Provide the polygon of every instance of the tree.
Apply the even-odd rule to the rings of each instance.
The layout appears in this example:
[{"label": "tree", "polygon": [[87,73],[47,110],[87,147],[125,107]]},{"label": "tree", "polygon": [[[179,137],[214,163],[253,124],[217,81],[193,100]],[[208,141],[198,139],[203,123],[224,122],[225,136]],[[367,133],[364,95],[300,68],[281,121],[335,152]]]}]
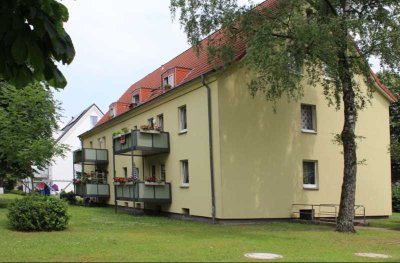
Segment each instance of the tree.
[{"label": "tree", "polygon": [[34,81],[46,81],[52,86],[58,88],[66,87],[67,81],[56,65],[56,61],[66,64],[70,64],[75,56],[75,51],[70,37],[63,28],[63,23],[68,21],[68,11],[66,7],[55,0],[2,0],[0,3],[0,80],[3,80],[17,87],[23,87]]},{"label": "tree", "polygon": [[[390,122],[391,144],[392,171],[392,182],[400,181],[400,102],[396,102],[391,105],[390,110]],[[377,74],[379,78],[391,91],[393,93],[398,97],[400,96],[400,74],[384,71]]]},{"label": "tree", "polygon": [[12,174],[14,178],[24,178],[32,176],[34,171],[33,166],[35,166],[39,169],[43,169],[51,162],[51,158],[56,155],[62,155],[67,146],[57,144],[53,138],[53,134],[58,127],[57,123],[60,117],[58,112],[60,109],[49,88],[39,83],[30,84],[22,89],[18,89],[4,82],[0,82],[0,91],[1,89],[0,99],[0,178],[4,178],[6,174]]},{"label": "tree", "polygon": [[[179,20],[187,35],[189,42],[199,48],[207,46],[211,61],[222,61],[225,66],[236,59],[235,45],[240,41],[246,42],[246,54],[239,62],[258,76],[248,84],[251,94],[263,93],[267,100],[275,101],[283,96],[293,99],[301,98],[303,91],[300,80],[305,78],[310,86],[322,83],[328,104],[335,104],[337,108],[344,107],[344,126],[339,137],[343,146],[344,163],[343,180],[339,213],[336,230],[342,232],[356,232],[353,225],[357,170],[356,137],[355,130],[358,113],[365,106],[372,94],[374,84],[371,76],[368,60],[371,56],[377,56],[387,71],[394,72],[400,63],[400,2],[395,0],[267,0],[257,7],[249,6],[239,6],[236,0],[171,0],[170,8],[173,15],[179,14]],[[361,90],[354,76],[362,76],[370,88],[367,93]],[[216,30],[220,30],[208,38],[206,43],[199,41],[204,37],[209,35]],[[322,77],[322,69],[328,74],[329,78]]]}]

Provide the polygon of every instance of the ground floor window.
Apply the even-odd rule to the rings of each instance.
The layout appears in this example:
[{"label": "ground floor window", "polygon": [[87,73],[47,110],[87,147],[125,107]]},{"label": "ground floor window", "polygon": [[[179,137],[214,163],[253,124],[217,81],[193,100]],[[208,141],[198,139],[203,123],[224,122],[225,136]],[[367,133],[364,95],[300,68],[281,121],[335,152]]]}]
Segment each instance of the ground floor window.
[{"label": "ground floor window", "polygon": [[189,186],[189,171],[188,160],[182,160],[180,161],[181,167],[181,185],[184,186]]},{"label": "ground floor window", "polygon": [[303,186],[304,188],[315,189],[317,188],[317,171],[318,165],[317,161],[304,160],[303,163]]}]

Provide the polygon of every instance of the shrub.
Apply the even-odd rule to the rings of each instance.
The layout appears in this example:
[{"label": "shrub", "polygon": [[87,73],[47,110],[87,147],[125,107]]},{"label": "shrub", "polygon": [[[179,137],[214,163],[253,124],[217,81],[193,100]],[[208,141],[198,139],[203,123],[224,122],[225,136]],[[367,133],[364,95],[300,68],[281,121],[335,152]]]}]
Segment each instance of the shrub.
[{"label": "shrub", "polygon": [[60,194],[60,198],[67,201],[70,205],[76,204],[77,201],[75,195],[73,191],[68,192],[68,193],[64,191],[63,190]]},{"label": "shrub", "polygon": [[400,212],[400,182],[398,182],[392,185],[392,207],[394,212]]},{"label": "shrub", "polygon": [[25,192],[21,190],[17,190],[13,189],[14,190],[10,190],[9,193],[20,195],[26,195],[26,193]]},{"label": "shrub", "polygon": [[14,200],[8,207],[8,216],[10,228],[20,231],[57,231],[64,230],[67,226],[69,218],[67,214],[67,205],[65,201],[51,197],[35,195],[29,195],[23,198]]}]

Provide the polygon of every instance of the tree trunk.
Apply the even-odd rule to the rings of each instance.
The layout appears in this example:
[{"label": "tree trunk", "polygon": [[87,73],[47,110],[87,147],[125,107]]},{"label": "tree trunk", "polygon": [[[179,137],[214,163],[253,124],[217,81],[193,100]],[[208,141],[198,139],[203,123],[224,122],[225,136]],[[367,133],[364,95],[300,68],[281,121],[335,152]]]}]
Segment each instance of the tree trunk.
[{"label": "tree trunk", "polygon": [[343,91],[344,113],[344,124],[341,136],[343,146],[344,168],[343,180],[340,204],[338,220],[336,227],[336,231],[343,232],[350,232],[355,233],[353,219],[354,221],[354,212],[356,185],[357,163],[355,127],[356,127],[357,115],[357,111],[355,99],[355,94],[352,85],[352,80],[348,62],[345,51],[343,49],[339,54],[340,79],[342,83]]}]

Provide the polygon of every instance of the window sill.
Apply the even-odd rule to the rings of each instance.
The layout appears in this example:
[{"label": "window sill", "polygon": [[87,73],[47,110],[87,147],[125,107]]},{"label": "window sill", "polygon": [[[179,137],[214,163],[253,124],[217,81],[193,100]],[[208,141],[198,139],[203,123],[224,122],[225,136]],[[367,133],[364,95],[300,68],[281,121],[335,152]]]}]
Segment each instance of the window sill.
[{"label": "window sill", "polygon": [[180,188],[186,189],[189,188],[189,185],[180,185]]},{"label": "window sill", "polygon": [[301,129],[301,132],[304,133],[313,134],[317,134],[317,131],[313,130],[311,130]]},{"label": "window sill", "polygon": [[303,185],[303,190],[319,190],[318,186],[314,185]]},{"label": "window sill", "polygon": [[179,131],[178,134],[179,135],[185,134],[189,131],[186,129]]}]

